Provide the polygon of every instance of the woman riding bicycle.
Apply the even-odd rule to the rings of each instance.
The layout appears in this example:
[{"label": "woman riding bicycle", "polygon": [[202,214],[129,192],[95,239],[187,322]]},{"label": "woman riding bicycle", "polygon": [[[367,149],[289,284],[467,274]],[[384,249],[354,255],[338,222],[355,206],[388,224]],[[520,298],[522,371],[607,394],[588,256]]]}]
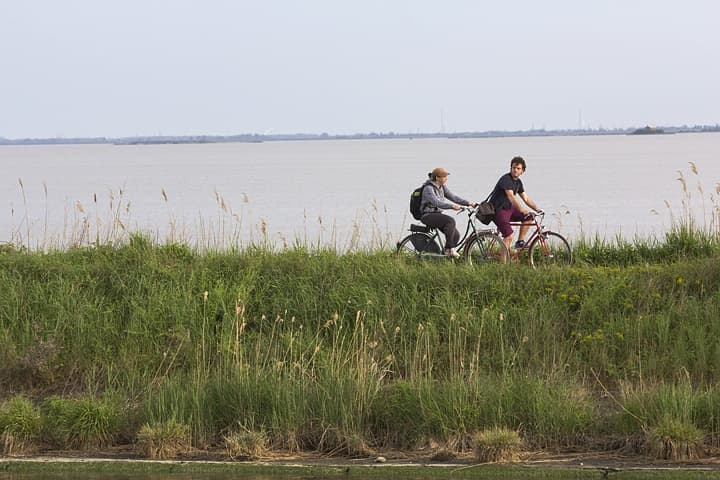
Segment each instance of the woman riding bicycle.
[{"label": "woman riding bicycle", "polygon": [[449,172],[441,167],[437,167],[429,174],[429,178],[423,186],[421,208],[422,215],[421,220],[427,226],[440,229],[446,237],[445,252],[449,257],[456,258],[460,255],[454,250],[460,238],[460,234],[456,227],[455,219],[442,213],[441,210],[446,209],[461,210],[461,205],[474,207],[477,203],[468,201],[452,193],[445,185],[448,179]]},{"label": "woman riding bicycle", "polygon": [[[525,192],[523,184],[519,177],[526,171],[526,165],[524,159],[519,156],[512,158],[510,172],[503,175],[498,181],[490,197],[489,201],[495,208],[494,222],[500,232],[509,251],[511,250],[513,229],[509,222],[523,222],[519,232],[518,239],[515,245],[516,249],[524,247],[525,243],[524,239],[528,229],[532,222],[525,222],[529,213],[528,206],[538,213],[542,213],[534,201],[530,199]],[[519,201],[520,197],[525,205]]]}]

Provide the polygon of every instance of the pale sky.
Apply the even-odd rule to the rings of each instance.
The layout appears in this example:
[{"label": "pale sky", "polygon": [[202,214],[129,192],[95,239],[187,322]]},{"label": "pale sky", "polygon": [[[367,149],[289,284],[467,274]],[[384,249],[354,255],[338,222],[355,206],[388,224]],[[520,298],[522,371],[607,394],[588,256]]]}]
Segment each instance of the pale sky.
[{"label": "pale sky", "polygon": [[13,0],[0,0],[0,138],[161,135],[227,135],[243,133],[320,133],[417,132],[549,129],[711,124],[720,123],[720,1],[714,0],[503,0]]}]

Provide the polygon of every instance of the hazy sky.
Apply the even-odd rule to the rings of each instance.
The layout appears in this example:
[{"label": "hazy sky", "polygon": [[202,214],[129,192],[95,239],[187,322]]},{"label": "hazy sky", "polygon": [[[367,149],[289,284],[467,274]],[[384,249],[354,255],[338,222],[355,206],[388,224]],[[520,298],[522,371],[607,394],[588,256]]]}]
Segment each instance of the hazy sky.
[{"label": "hazy sky", "polygon": [[0,138],[263,133],[314,133],[478,131],[496,129],[629,127],[646,125],[714,124],[720,122],[720,0],[517,0],[112,0],[0,0]]}]

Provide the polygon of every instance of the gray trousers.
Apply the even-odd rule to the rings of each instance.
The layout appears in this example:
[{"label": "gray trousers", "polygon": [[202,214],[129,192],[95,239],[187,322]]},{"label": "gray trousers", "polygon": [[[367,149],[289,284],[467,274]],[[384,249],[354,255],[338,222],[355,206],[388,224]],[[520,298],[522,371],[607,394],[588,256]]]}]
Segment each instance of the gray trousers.
[{"label": "gray trousers", "polygon": [[456,224],[455,219],[447,215],[437,212],[439,213],[427,213],[422,216],[421,221],[427,226],[440,229],[445,236],[446,240],[445,249],[455,248],[460,238],[460,234],[456,228]]}]

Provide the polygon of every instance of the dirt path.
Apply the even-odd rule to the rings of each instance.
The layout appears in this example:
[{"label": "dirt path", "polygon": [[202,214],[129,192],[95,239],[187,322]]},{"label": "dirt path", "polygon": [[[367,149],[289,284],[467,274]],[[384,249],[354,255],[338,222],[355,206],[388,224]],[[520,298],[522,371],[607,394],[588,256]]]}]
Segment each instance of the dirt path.
[{"label": "dirt path", "polygon": [[[402,452],[389,452],[385,455],[354,459],[339,457],[328,457],[315,454],[277,455],[250,461],[228,461],[216,454],[205,452],[197,452],[190,456],[172,460],[147,460],[128,450],[109,452],[100,452],[93,454],[83,454],[76,452],[63,452],[26,456],[0,456],[0,463],[37,463],[46,464],[57,463],[68,464],[75,463],[82,464],[111,462],[165,465],[228,465],[280,468],[336,468],[345,470],[355,467],[436,467],[444,469],[461,470],[484,467],[492,464],[477,464],[471,455],[464,455],[449,459],[433,459],[421,452],[408,453]],[[537,468],[591,470],[598,470],[606,474],[610,472],[634,470],[700,470],[717,472],[720,476],[720,457],[714,456],[691,462],[682,462],[660,461],[638,456],[626,456],[615,453],[599,452],[564,454],[550,454],[543,452],[525,454],[521,460],[511,465],[520,467]]]}]

